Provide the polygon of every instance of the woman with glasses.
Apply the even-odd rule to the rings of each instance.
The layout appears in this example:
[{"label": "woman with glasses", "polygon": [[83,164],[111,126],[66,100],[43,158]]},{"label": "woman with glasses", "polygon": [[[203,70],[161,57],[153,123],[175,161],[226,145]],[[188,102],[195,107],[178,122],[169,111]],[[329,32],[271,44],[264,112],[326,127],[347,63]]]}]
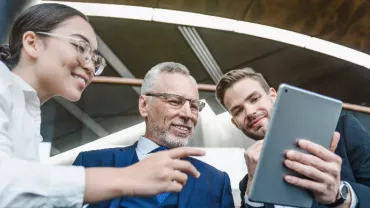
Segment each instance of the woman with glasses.
[{"label": "woman with glasses", "polygon": [[81,207],[83,203],[88,203],[100,201],[122,196],[134,196],[153,195],[163,192],[179,192],[186,181],[183,171],[198,177],[199,173],[193,166],[181,160],[175,159],[180,157],[203,155],[201,151],[187,148],[156,154],[127,168],[91,168],[42,165],[38,163],[38,147],[42,139],[40,132],[40,105],[54,96],[61,96],[71,101],[77,101],[86,87],[90,84],[94,76],[100,74],[106,65],[104,58],[98,54],[96,36],[85,15],[74,9],[60,4],[40,4],[31,7],[21,13],[14,23],[9,37],[9,46],[0,46],[0,174],[1,178],[0,189],[0,207]]}]

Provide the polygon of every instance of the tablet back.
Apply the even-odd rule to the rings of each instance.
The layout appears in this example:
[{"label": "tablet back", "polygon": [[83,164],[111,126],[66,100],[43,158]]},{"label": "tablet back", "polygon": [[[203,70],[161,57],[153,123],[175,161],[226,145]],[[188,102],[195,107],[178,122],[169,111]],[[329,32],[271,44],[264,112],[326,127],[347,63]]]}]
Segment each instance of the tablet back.
[{"label": "tablet back", "polygon": [[296,146],[296,142],[298,138],[304,138],[328,148],[329,148],[332,136],[339,118],[342,106],[341,101],[337,100],[284,84],[279,86],[277,98],[272,112],[270,121],[261,153],[254,177],[249,195],[251,201],[298,207],[311,207],[312,199],[309,192],[285,182],[283,177],[288,174],[298,176],[292,171],[287,169],[283,164],[285,151],[291,149],[304,152]]}]

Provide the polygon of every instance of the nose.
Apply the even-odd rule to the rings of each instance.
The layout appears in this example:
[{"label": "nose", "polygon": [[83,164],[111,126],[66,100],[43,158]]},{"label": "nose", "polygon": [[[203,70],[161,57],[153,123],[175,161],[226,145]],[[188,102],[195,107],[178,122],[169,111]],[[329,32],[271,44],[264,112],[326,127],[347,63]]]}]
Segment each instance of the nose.
[{"label": "nose", "polygon": [[187,100],[181,108],[180,111],[180,116],[184,118],[188,118],[186,119],[192,118],[193,115],[191,109],[190,102]]},{"label": "nose", "polygon": [[248,117],[254,116],[257,112],[257,108],[253,105],[250,105],[246,103],[242,106],[244,107],[244,111],[245,111]]},{"label": "nose", "polygon": [[82,66],[83,69],[88,73],[89,77],[94,76],[95,71],[95,67],[91,60],[90,61],[83,65]]}]

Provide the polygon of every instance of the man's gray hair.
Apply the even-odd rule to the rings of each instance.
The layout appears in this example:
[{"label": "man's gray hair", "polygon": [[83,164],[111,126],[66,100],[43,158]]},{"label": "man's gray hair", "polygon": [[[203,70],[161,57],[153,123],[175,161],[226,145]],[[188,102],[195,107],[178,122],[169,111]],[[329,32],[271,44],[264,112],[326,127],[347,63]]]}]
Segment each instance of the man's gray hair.
[{"label": "man's gray hair", "polygon": [[177,73],[189,76],[189,77],[194,83],[197,87],[197,83],[196,81],[190,74],[189,70],[183,65],[179,63],[171,62],[164,62],[158,64],[150,69],[145,76],[141,87],[141,94],[143,95],[150,92],[155,84],[156,81],[161,73]]}]

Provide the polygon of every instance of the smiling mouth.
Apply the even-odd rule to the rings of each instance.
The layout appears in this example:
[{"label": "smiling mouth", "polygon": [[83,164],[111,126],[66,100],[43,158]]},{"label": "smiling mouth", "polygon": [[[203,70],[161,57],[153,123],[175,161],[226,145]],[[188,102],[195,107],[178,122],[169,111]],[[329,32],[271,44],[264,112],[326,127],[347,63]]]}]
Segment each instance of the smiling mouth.
[{"label": "smiling mouth", "polygon": [[260,123],[258,122],[260,121],[264,118],[266,117],[264,116],[261,117],[253,120],[249,126],[251,128],[255,127],[256,125],[256,124]]},{"label": "smiling mouth", "polygon": [[75,78],[80,82],[85,85],[86,85],[86,81],[82,78],[77,76],[72,76]]},{"label": "smiling mouth", "polygon": [[179,133],[186,134],[190,133],[192,128],[188,126],[181,125],[177,125],[175,124],[171,126],[175,127],[173,128],[177,128],[175,129],[178,130]]},{"label": "smiling mouth", "polygon": [[76,74],[72,74],[72,77],[76,79],[82,84],[85,86],[87,85],[87,80],[83,77]]}]

